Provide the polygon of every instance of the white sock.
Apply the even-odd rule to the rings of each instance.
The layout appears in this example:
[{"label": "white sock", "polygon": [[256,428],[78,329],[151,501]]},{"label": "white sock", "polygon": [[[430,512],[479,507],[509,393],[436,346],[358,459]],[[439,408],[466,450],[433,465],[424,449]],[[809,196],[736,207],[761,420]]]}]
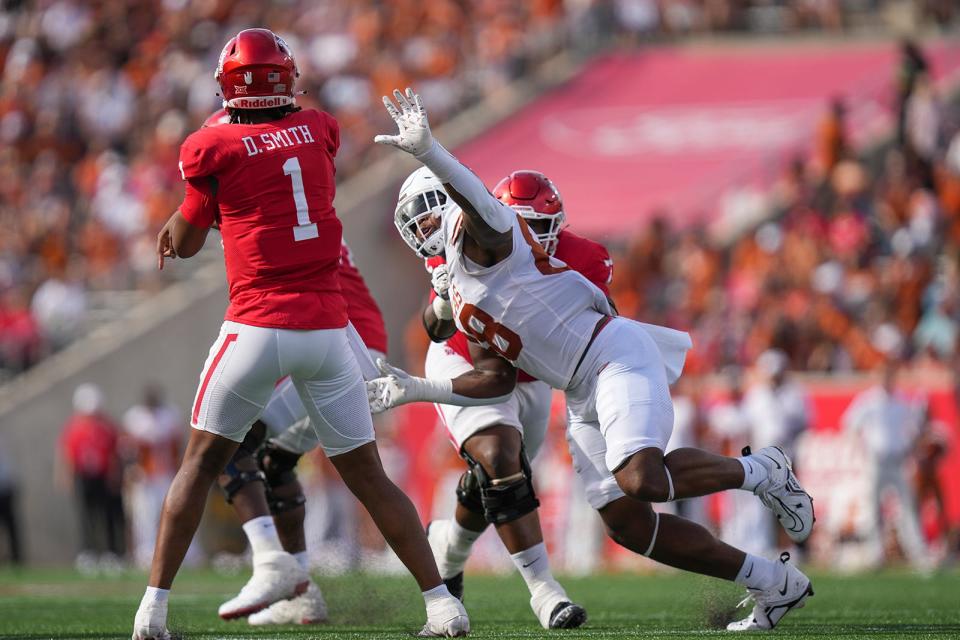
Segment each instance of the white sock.
[{"label": "white sock", "polygon": [[149,586],[148,586],[141,601],[141,607],[154,603],[164,603],[168,601],[170,590]]},{"label": "white sock", "polygon": [[477,532],[464,528],[453,518],[448,529],[448,541],[453,551],[465,558],[469,556],[473,545],[483,532]]},{"label": "white sock", "polygon": [[309,571],[310,567],[308,552],[305,550],[293,554],[299,564],[305,571]]},{"label": "white sock", "polygon": [[752,589],[766,590],[774,586],[780,577],[779,567],[783,564],[754,555],[747,553],[744,563],[734,580],[736,584]]},{"label": "white sock", "polygon": [[542,542],[515,554],[511,554],[511,558],[527,585],[532,595],[537,587],[545,583],[551,583],[555,582],[550,569],[546,545]]},{"label": "white sock", "polygon": [[244,523],[242,527],[250,543],[254,556],[264,552],[279,551],[283,551],[273,519],[270,515],[254,518]]},{"label": "white sock", "polygon": [[447,586],[442,583],[439,585],[429,590],[422,592],[425,602],[428,607],[433,602],[438,600],[452,597],[448,590]]},{"label": "white sock", "polygon": [[758,485],[765,481],[768,477],[768,473],[766,467],[756,461],[752,455],[737,458],[744,470],[744,482],[740,488],[749,491],[754,491]]}]

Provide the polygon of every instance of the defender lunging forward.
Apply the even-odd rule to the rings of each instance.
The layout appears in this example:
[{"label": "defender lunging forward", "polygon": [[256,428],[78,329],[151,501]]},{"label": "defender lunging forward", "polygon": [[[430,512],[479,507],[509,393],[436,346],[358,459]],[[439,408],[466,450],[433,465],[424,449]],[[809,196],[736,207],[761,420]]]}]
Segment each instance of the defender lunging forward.
[{"label": "defender lunging forward", "polygon": [[[543,443],[550,418],[552,395],[549,385],[519,371],[517,386],[506,403],[469,407],[444,404],[436,405],[449,435],[468,467],[456,488],[457,504],[454,519],[432,521],[427,533],[443,578],[453,594],[463,593],[463,570],[473,545],[487,525],[492,523],[531,593],[531,607],[544,628],[575,628],[587,621],[586,609],[570,600],[560,583],[553,577],[541,530],[530,466]],[[548,254],[559,256],[606,293],[612,272],[612,262],[604,246],[566,230],[562,197],[552,181],[538,171],[516,171],[502,180],[493,191],[498,199],[512,206],[525,218]],[[452,378],[474,367],[465,333],[457,332],[449,299],[449,267],[439,255],[426,261],[432,271],[433,299],[423,312],[424,325],[434,342],[429,346],[425,366],[428,378]],[[395,216],[405,239],[416,252],[421,253],[415,229],[417,217],[429,209],[455,207],[434,175],[424,167],[414,172],[404,183]]]},{"label": "defender lunging forward", "polygon": [[[187,186],[184,202],[157,238],[161,267],[164,256],[190,257],[200,250],[214,221],[202,201],[217,198],[231,298],[225,322],[204,366],[192,413],[193,430],[183,462],[166,497],[148,587],[134,621],[134,639],[166,638],[167,595],[199,522],[208,490],[257,419],[280,377],[290,376],[332,462],[416,580],[424,594],[428,617],[423,635],[465,635],[470,625],[461,603],[443,585],[412,502],[385,476],[377,451],[361,373],[346,336],[347,310],[337,279],[342,233],[334,208],[334,157],[339,145],[339,126],[330,115],[313,110],[301,111],[294,106],[294,86],[298,73],[290,50],[280,38],[265,28],[242,31],[223,48],[216,74],[232,124],[202,129],[188,137],[181,148],[180,169]],[[295,561],[272,565],[274,571],[295,576],[288,598],[307,587],[306,574]]]},{"label": "defender lunging forward", "polygon": [[[399,108],[386,97],[383,101],[399,129],[398,135],[380,135],[375,140],[411,153],[437,176],[460,209],[417,221],[414,233],[444,248],[449,265],[454,316],[459,327],[478,344],[474,369],[451,379],[414,378],[384,363],[385,377],[367,385],[375,410],[417,401],[470,405],[502,402],[515,386],[517,367],[566,392],[570,422],[568,438],[576,469],[584,482],[590,503],[598,509],[612,538],[629,549],[675,567],[733,581],[747,587],[756,603],[751,616],[728,627],[733,630],[773,628],[789,610],[801,607],[812,592],[810,580],[784,558],[780,563],[747,554],[719,541],[705,529],[685,519],[654,512],[649,503],[699,496],[729,489],[751,490],[772,510],[795,542],[808,538],[814,521],[811,499],[798,484],[787,457],[777,448],[767,448],[741,458],[729,458],[686,447],[663,455],[674,421],[668,385],[679,376],[690,341],[685,333],[616,317],[602,291],[561,262],[550,258],[515,211],[492,196],[475,176],[433,139],[420,98],[408,89],[406,95],[395,92]],[[500,356],[483,358],[482,349]]]}]

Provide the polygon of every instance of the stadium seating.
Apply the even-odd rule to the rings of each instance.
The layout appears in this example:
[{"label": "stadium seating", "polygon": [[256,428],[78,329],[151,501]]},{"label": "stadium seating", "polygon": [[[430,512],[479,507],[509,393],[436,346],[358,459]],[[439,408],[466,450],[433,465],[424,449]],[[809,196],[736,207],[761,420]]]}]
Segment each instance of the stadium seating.
[{"label": "stadium seating", "polygon": [[[299,56],[305,103],[319,105],[336,115],[343,129],[338,169],[346,176],[370,161],[372,135],[385,123],[376,99],[389,88],[414,83],[431,107],[432,120],[438,124],[474,97],[496,95],[497,89],[527,72],[531,65],[562,48],[584,50],[618,41],[716,31],[779,31],[814,28],[839,29],[864,17],[837,0],[793,7],[726,0],[705,5],[677,0],[594,0],[580,3],[435,0],[431,2],[285,2],[280,8],[245,2],[188,3],[152,1],[77,3],[64,0],[40,5],[12,2],[0,17],[0,142],[0,216],[5,230],[0,259],[0,379],[22,370],[92,326],[132,305],[175,276],[155,272],[152,251],[154,232],[178,202],[177,147],[184,136],[218,106],[212,74],[219,44],[240,27],[266,23],[286,37]],[[954,12],[951,3],[929,2],[925,6],[934,22],[947,23]]]}]

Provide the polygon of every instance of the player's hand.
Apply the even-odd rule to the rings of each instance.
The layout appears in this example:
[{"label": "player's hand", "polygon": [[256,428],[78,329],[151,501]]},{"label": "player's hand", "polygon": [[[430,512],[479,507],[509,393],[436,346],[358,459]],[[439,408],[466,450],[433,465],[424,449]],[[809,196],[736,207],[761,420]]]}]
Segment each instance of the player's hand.
[{"label": "player's hand", "polygon": [[377,135],[374,139],[375,143],[393,146],[406,152],[416,156],[424,154],[431,148],[433,141],[426,112],[418,95],[411,89],[407,87],[405,95],[398,90],[394,90],[393,96],[397,102],[396,106],[388,96],[383,96],[383,103],[389,114],[397,125],[398,129],[398,135]]},{"label": "player's hand", "polygon": [[173,216],[158,233],[157,240],[156,250],[158,257],[158,270],[163,270],[165,258],[176,259],[177,255],[172,242],[172,228]]},{"label": "player's hand", "polygon": [[450,278],[447,264],[441,264],[434,267],[431,276],[431,283],[434,290],[439,297],[448,300],[449,296]]},{"label": "player's hand", "polygon": [[378,414],[402,404],[416,400],[409,397],[411,389],[415,386],[415,378],[403,370],[393,366],[382,359],[377,359],[377,367],[383,376],[366,382],[369,406],[372,414]]}]

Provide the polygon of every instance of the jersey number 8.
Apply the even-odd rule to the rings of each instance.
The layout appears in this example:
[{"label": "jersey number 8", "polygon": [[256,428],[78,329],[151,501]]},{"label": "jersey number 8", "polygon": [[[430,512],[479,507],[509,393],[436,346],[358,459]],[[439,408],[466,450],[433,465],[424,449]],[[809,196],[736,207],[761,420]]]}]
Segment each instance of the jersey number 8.
[{"label": "jersey number 8", "polygon": [[498,323],[488,314],[474,305],[468,303],[463,305],[459,317],[460,323],[466,335],[473,341],[487,346],[493,351],[505,359],[512,362],[516,361],[522,349],[522,342],[520,336],[508,328]]}]

